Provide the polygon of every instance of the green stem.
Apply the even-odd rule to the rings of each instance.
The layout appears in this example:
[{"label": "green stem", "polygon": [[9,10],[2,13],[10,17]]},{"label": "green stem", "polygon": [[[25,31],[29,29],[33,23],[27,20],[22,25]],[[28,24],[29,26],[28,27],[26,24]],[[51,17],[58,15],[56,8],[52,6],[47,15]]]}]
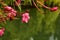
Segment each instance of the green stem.
[{"label": "green stem", "polygon": [[22,5],[18,6],[20,13],[21,11],[21,6]]},{"label": "green stem", "polygon": [[15,1],[15,2],[17,5],[17,8],[18,6],[20,13],[21,11],[21,5],[18,5],[18,3],[16,1],[16,0]]}]

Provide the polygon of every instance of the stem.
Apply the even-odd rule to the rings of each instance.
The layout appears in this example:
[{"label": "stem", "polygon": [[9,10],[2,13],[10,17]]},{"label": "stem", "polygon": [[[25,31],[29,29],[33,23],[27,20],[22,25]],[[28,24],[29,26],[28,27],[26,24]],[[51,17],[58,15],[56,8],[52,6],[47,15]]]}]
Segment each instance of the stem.
[{"label": "stem", "polygon": [[8,5],[3,2],[0,2],[1,5],[2,3],[2,6],[6,6]]},{"label": "stem", "polygon": [[36,2],[38,3],[42,6],[47,9],[49,9],[51,8],[44,5],[44,4],[39,1]]},{"label": "stem", "polygon": [[16,1],[16,0],[15,1],[15,2],[17,5],[17,8],[18,6],[20,13],[21,11],[21,5],[18,5],[18,3]]},{"label": "stem", "polygon": [[39,11],[41,11],[35,3],[34,0],[33,1],[33,3],[38,10]]}]

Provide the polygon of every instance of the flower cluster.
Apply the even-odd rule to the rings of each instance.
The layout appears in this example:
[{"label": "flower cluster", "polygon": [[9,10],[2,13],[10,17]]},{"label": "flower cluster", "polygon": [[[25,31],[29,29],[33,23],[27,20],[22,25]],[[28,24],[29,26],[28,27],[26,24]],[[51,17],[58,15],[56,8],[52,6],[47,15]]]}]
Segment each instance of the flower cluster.
[{"label": "flower cluster", "polygon": [[7,6],[4,7],[5,11],[9,12],[8,13],[7,16],[11,18],[11,17],[15,17],[17,12],[11,7]]},{"label": "flower cluster", "polygon": [[[0,16],[1,18],[0,18],[0,21],[5,20],[5,18],[7,19],[7,18],[9,19],[13,17],[16,17],[18,14],[17,14],[17,11],[15,10],[11,7],[10,6],[6,6],[4,7],[4,11],[6,13],[6,17],[3,17],[3,15]],[[22,15],[19,15],[22,16],[22,20],[21,20],[23,23],[28,23],[29,19],[30,19],[29,12],[27,11],[23,13]],[[0,29],[0,36],[3,36],[4,35],[5,28],[2,28]],[[4,19],[3,18],[4,18]]]},{"label": "flower cluster", "polygon": [[[16,16],[17,15],[17,11],[15,11],[12,7],[6,6],[4,8],[5,12],[7,12],[7,17],[12,18]],[[30,18],[29,14],[30,13],[26,12],[22,14],[22,22],[28,23],[28,21]]]}]

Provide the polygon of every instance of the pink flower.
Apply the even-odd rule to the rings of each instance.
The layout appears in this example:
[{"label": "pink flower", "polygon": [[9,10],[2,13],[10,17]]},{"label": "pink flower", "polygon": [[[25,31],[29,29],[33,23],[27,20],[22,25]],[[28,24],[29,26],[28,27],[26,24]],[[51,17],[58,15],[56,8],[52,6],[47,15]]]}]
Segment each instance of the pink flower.
[{"label": "pink flower", "polygon": [[22,22],[24,22],[28,23],[28,22],[30,18],[29,13],[26,13],[22,14]]},{"label": "pink flower", "polygon": [[2,28],[1,30],[0,28],[0,36],[3,36],[5,29],[6,28]]},{"label": "pink flower", "polygon": [[58,8],[59,7],[54,7],[49,10],[53,11],[56,11]]}]

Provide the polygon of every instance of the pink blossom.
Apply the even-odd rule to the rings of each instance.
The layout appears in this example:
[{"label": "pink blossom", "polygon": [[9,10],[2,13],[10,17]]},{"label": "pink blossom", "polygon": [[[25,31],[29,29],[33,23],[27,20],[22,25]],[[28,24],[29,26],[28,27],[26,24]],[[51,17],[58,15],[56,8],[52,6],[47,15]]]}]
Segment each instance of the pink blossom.
[{"label": "pink blossom", "polygon": [[0,28],[0,36],[3,36],[5,29],[6,28],[2,28],[1,30]]},{"label": "pink blossom", "polygon": [[30,18],[29,13],[26,13],[22,14],[22,22],[24,22],[28,23],[28,22]]},{"label": "pink blossom", "polygon": [[53,11],[56,11],[58,8],[59,7],[54,7],[49,10]]}]

